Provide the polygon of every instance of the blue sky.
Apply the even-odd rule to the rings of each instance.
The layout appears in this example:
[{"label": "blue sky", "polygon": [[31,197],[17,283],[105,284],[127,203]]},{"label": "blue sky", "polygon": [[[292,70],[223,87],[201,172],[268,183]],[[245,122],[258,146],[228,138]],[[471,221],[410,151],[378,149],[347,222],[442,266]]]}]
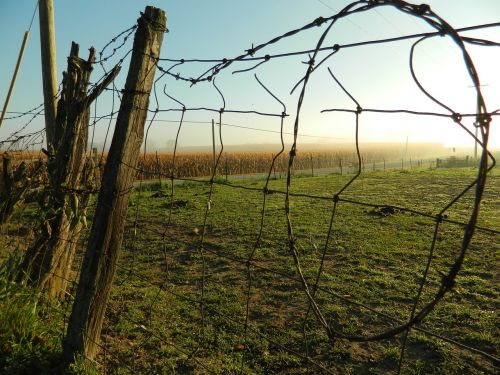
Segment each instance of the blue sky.
[{"label": "blue sky", "polygon": [[[253,1],[215,0],[210,1],[74,0],[54,0],[55,10],[58,77],[60,81],[72,39],[79,43],[82,56],[91,45],[99,51],[113,36],[133,25],[146,5],[153,5],[166,10],[169,33],[165,35],[162,53],[163,58],[218,58],[238,56],[246,49],[308,23],[320,16],[329,17],[351,2],[342,0],[257,0]],[[331,69],[364,108],[428,110],[444,112],[420,92],[411,79],[408,64],[411,42],[398,42],[390,44],[343,49],[315,72],[307,89],[298,133],[315,137],[298,137],[301,142],[330,143],[353,140],[354,128],[352,115],[345,114],[321,113],[322,108],[354,108],[353,104],[330,77],[327,68]],[[286,103],[289,116],[285,123],[285,131],[292,131],[298,92],[290,95],[290,90],[305,72],[307,56],[271,60],[254,71],[242,74],[232,74],[233,70],[253,66],[247,63],[228,69],[217,78],[217,85],[224,94],[227,109],[256,110],[280,114],[282,108],[255,82],[254,73],[275,94]],[[456,48],[447,38],[433,38],[423,43],[415,52],[415,70],[424,87],[457,112],[475,112],[474,92]],[[361,117],[360,136],[363,142],[441,142],[451,146],[473,146],[470,138],[451,121],[403,115],[384,116],[365,113]],[[384,7],[340,20],[329,33],[324,45],[343,44],[428,31],[432,31],[429,26],[392,8]],[[0,0],[0,40],[3,50],[0,68],[0,101],[3,105],[24,32],[28,27],[36,4],[35,0]],[[9,111],[24,111],[42,102],[38,18],[36,14]],[[455,27],[500,22],[500,0],[433,0],[427,2],[435,12]],[[500,108],[500,47],[479,47],[469,46],[469,50],[479,71],[487,106],[490,111]],[[222,100],[211,84],[200,84],[193,87],[172,79],[164,79],[156,86],[160,93],[166,88],[167,92],[191,107],[221,108]],[[207,112],[187,112],[180,138],[180,146],[211,145],[210,122],[215,115]],[[148,134],[150,148],[165,148],[175,136],[179,112],[165,112],[158,115]],[[228,126],[222,129],[225,144],[279,143],[279,134]],[[306,50],[314,48],[324,27],[310,30],[264,50],[262,54]],[[245,127],[279,131],[279,120],[258,116],[225,114],[222,122]],[[1,140],[26,123],[26,118],[5,121],[0,132]],[[187,64],[173,70],[189,77],[202,73],[209,65]],[[112,111],[112,94],[105,94],[97,103],[96,114],[106,114]],[[466,34],[500,42],[499,27]],[[108,122],[98,122],[95,130],[96,142],[103,142]],[[492,146],[500,147],[499,120],[494,120],[491,141]],[[159,108],[178,108],[177,104],[159,93]],[[26,130],[32,131],[43,127],[43,118],[39,117]],[[128,66],[126,62],[116,87],[121,88]],[[102,69],[96,65],[93,82],[103,75]],[[117,53],[118,58],[130,48],[129,44]],[[160,62],[167,69],[169,62]]]}]

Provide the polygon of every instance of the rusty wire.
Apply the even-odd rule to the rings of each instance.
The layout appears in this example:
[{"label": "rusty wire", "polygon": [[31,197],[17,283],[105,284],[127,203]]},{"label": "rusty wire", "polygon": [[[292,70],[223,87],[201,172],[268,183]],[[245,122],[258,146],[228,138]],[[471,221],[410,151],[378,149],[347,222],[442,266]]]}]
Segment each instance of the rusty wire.
[{"label": "rusty wire", "polygon": [[[487,112],[474,64],[465,47],[466,43],[485,47],[498,46],[497,42],[461,36],[460,32],[500,25],[496,23],[455,29],[426,6],[410,4],[400,0],[363,0],[353,2],[335,15],[325,18],[321,17],[303,27],[295,29],[249,49],[235,58],[209,59],[158,59],[158,75],[154,88],[155,108],[147,109],[153,114],[146,132],[146,145],[150,127],[156,122],[155,117],[158,113],[180,113],[172,157],[170,173],[135,167],[136,172],[153,174],[170,182],[169,191],[170,208],[167,213],[163,231],[157,233],[162,251],[166,253],[167,233],[172,224],[176,181],[190,181],[209,186],[200,237],[195,247],[201,258],[201,274],[199,278],[199,298],[193,299],[176,292],[173,286],[168,287],[168,272],[160,286],[137,272],[133,263],[130,267],[118,265],[127,275],[121,282],[135,277],[158,289],[155,296],[165,292],[187,301],[199,309],[200,319],[199,347],[190,352],[161,333],[148,329],[149,337],[156,336],[209,372],[216,372],[196,357],[198,349],[204,345],[205,337],[206,315],[211,312],[242,327],[241,335],[244,348],[241,358],[240,373],[250,353],[247,349],[248,336],[251,332],[279,346],[279,342],[252,327],[250,313],[253,305],[254,271],[259,270],[289,279],[300,284],[307,302],[302,325],[304,338],[305,355],[287,347],[282,349],[299,357],[306,362],[308,371],[314,365],[317,371],[331,372],[320,363],[312,359],[309,353],[308,329],[311,316],[323,327],[325,334],[332,343],[338,339],[356,342],[383,340],[402,335],[398,372],[402,369],[407,338],[411,330],[417,330],[487,358],[498,366],[499,359],[494,355],[433,332],[423,327],[423,320],[451,290],[460,271],[470,243],[476,230],[498,235],[500,230],[482,227],[476,223],[488,172],[495,166],[495,160],[488,148],[488,139],[492,117],[500,115],[499,111]],[[301,122],[300,115],[310,78],[336,54],[345,49],[417,38],[411,47],[409,68],[415,83],[422,93],[444,109],[445,113],[399,109],[364,108],[328,67],[328,71],[333,81],[353,103],[353,108],[338,108],[324,109],[322,113],[345,112],[354,116],[357,169],[355,173],[333,196],[294,193],[292,189],[293,171]],[[482,149],[477,177],[436,214],[431,214],[407,207],[366,202],[342,196],[362,174],[362,155],[359,143],[360,123],[365,112],[389,114],[404,113],[419,116],[432,116],[450,119],[468,133]],[[321,285],[326,256],[336,235],[340,207],[345,205],[353,205],[376,208],[388,207],[434,220],[433,234],[418,287],[417,295],[412,302],[410,314],[405,321],[389,316],[366,304],[340,295]],[[279,120],[281,148],[272,158],[263,187],[251,187],[237,184],[225,185],[230,188],[262,193],[261,207],[255,240],[248,247],[248,257],[240,257],[216,250],[206,244],[206,236],[209,223],[214,189],[217,184],[216,173],[224,151],[223,132],[223,117],[224,113],[247,114]],[[252,67],[237,67],[231,74],[241,74],[256,71],[271,60],[299,55],[309,55],[306,72],[293,87],[292,91],[300,89],[294,120],[293,141],[289,154],[287,170],[286,190],[269,189],[273,168],[279,156],[285,152],[283,121],[288,115],[286,105],[255,75],[257,82],[282,108],[274,113],[254,110],[227,109],[225,97],[215,83],[216,77],[228,71],[230,66],[252,62]],[[420,82],[413,68],[413,52],[417,45],[428,38],[448,35],[461,51],[476,93],[478,108],[476,113],[460,114],[434,97]],[[341,45],[324,46],[324,41],[339,19],[383,6],[389,6],[424,21],[437,31]],[[176,160],[180,134],[188,112],[218,113],[217,124],[220,148],[209,180],[184,178],[177,175]],[[324,244],[321,250],[320,263],[311,285],[304,275],[291,213],[291,201],[297,197],[325,201],[331,208]],[[243,319],[235,319],[206,300],[207,252],[245,267],[246,284]],[[267,268],[255,260],[264,233],[267,195],[277,193],[284,197],[284,216],[287,226],[287,245],[290,257],[294,260],[296,274],[291,275]],[[318,291],[325,292],[331,297],[362,308],[385,319],[392,326],[376,334],[358,335],[348,334],[332,325],[317,298]],[[435,247],[443,222],[464,227],[461,248],[433,297],[422,306],[421,299],[434,258]],[[222,108],[188,107],[173,94],[166,91],[166,79],[181,80],[192,86],[199,83],[210,82],[223,101]],[[314,49],[278,54],[255,55],[282,40],[315,27],[325,27]],[[33,120],[43,112],[40,105],[5,120],[29,118],[22,128],[0,143],[16,148],[31,147],[43,143],[43,130],[27,134],[22,133]],[[446,212],[469,191],[474,191],[474,205],[468,223],[446,218]],[[101,51],[99,63],[103,65],[123,47],[137,26],[133,26],[114,37]],[[94,112],[94,129],[101,121],[108,120],[108,129],[101,155],[103,157],[111,122],[115,113],[115,100],[120,100],[119,90],[114,86],[111,112],[101,116]],[[187,64],[214,63],[211,67],[191,77],[172,72],[175,68]],[[480,134],[478,138],[464,126],[461,120],[466,117],[475,117]],[[161,107],[156,86],[163,84],[163,96],[179,105],[175,107]],[[132,223],[135,229],[146,230],[138,205]],[[122,36],[121,44],[104,58],[104,52]],[[327,56],[316,63],[319,52],[329,51]],[[149,319],[157,302],[153,297],[149,309]],[[168,69],[160,66],[161,62],[173,63]],[[99,344],[106,355],[112,355],[103,344]],[[142,323],[129,318],[134,325]],[[120,62],[129,54],[129,49]]]}]

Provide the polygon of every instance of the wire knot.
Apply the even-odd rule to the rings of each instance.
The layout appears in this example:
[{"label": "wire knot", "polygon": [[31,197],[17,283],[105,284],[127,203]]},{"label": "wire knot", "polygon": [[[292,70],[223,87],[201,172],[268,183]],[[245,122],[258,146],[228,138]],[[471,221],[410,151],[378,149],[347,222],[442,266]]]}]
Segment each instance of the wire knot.
[{"label": "wire knot", "polygon": [[490,123],[492,119],[490,114],[488,113],[480,113],[482,114],[478,114],[476,118],[477,118],[476,122],[473,124],[477,127],[485,126],[489,124]]},{"label": "wire knot", "polygon": [[453,121],[456,123],[460,123],[462,119],[462,115],[459,113],[453,113],[451,117],[452,117]]},{"label": "wire knot", "polygon": [[417,14],[421,16],[425,15],[426,13],[430,11],[431,8],[430,7],[428,4],[422,4],[415,6],[415,8],[414,9]]},{"label": "wire knot", "polygon": [[441,283],[444,288],[450,289],[454,287],[455,283],[455,282],[454,278],[449,275],[445,275],[447,276],[443,276]]},{"label": "wire knot", "polygon": [[314,20],[314,22],[316,26],[320,26],[325,22],[325,18],[321,17],[318,17],[318,18]]},{"label": "wire knot", "polygon": [[246,50],[247,54],[253,57],[255,53],[254,45],[252,43],[252,47],[250,49]]}]

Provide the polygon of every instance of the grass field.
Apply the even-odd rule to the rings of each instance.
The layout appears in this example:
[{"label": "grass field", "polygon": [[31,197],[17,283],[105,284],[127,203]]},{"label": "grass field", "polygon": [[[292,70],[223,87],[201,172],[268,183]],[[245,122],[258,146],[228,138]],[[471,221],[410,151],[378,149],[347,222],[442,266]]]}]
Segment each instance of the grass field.
[{"label": "grass field", "polygon": [[[170,187],[151,184],[138,185],[132,196],[123,246],[102,336],[103,351],[96,364],[97,371],[113,373],[171,374],[237,373],[254,374],[281,373],[383,374],[397,370],[402,335],[380,341],[359,342],[337,339],[331,342],[311,311],[288,246],[284,201],[285,179],[270,180],[262,219],[264,179],[217,180],[212,192],[208,183],[191,181],[175,184],[174,197],[170,196]],[[402,210],[386,209],[386,204],[434,215],[447,205],[475,177],[476,169],[432,169],[364,173],[342,194],[333,219],[329,240],[326,245],[333,205],[332,196],[353,176],[335,174],[316,177],[296,176],[292,181],[291,219],[303,273],[309,284],[314,285],[324,252],[324,262],[315,299],[324,316],[332,327],[346,334],[367,335],[379,333],[408,320],[431,247],[435,223],[433,218]],[[416,329],[411,330],[403,365],[404,374],[494,374],[500,364],[490,357],[498,358],[499,338],[498,296],[498,273],[500,242],[500,175],[495,171],[488,180],[477,226],[493,230],[476,230],[455,287]],[[453,222],[468,222],[473,199],[471,191],[445,212],[445,221],[440,224],[430,270],[419,307],[430,301],[460,250],[464,227]],[[40,336],[52,347],[33,356],[40,358],[57,354],[60,342],[61,315],[42,309],[41,317],[49,321],[43,334],[27,335],[31,348],[40,348],[32,342]],[[24,242],[26,231],[18,228],[36,217],[36,209],[30,206],[7,228],[2,228],[3,257],[19,241]],[[435,336],[440,335],[482,352],[478,353]],[[2,361],[15,369],[13,350],[10,360]],[[375,207],[351,203],[346,200],[380,205]],[[64,316],[69,310],[62,305],[58,310]],[[320,196],[325,199],[307,197],[300,194]]]}]

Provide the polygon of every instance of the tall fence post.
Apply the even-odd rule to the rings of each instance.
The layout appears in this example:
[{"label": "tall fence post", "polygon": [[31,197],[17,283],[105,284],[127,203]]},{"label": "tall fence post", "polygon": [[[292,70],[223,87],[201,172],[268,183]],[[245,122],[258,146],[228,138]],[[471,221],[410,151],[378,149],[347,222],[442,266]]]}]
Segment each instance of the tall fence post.
[{"label": "tall fence post", "polygon": [[105,167],[95,215],[85,255],[83,260],[80,278],[66,336],[63,345],[65,360],[71,362],[78,353],[83,354],[86,358],[93,359],[97,353],[100,334],[121,244],[129,198],[136,174],[135,169],[143,138],[149,100],[166,24],[166,18],[163,10],[148,6],[138,21],[138,28],[135,35],[132,55],[124,92],[108,157]]}]

